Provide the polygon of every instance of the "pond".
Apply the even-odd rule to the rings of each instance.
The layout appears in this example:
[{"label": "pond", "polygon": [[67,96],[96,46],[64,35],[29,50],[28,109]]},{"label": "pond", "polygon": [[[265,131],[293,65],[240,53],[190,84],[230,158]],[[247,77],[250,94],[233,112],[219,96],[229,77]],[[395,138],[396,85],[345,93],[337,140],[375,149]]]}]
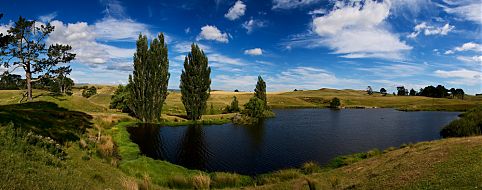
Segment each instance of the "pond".
[{"label": "pond", "polygon": [[299,167],[307,161],[315,161],[321,164],[325,164],[336,156],[368,151],[375,148],[382,150],[392,146],[397,147],[403,144],[438,139],[440,129],[458,116],[458,112],[404,112],[391,109],[345,109],[341,110],[319,109],[283,109],[274,111],[277,117],[269,119],[255,126],[242,126],[231,124],[204,126],[163,127],[161,126],[140,124],[135,127],[128,127],[131,140],[139,145],[142,154],[157,159],[165,160],[192,169],[197,169],[205,171],[221,171],[252,175],[293,167]]}]

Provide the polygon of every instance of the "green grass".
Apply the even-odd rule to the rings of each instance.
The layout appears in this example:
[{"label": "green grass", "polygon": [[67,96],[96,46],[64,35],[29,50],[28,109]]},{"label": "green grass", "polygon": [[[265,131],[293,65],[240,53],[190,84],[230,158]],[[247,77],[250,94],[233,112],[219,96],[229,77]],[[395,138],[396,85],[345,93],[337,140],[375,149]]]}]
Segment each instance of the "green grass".
[{"label": "green grass", "polygon": [[470,136],[481,135],[482,133],[482,106],[480,106],[462,114],[461,114],[460,118],[453,121],[442,129],[440,133],[442,137],[459,137]]},{"label": "green grass", "polygon": [[78,140],[80,136],[84,133],[86,129],[92,127],[91,116],[82,112],[68,110],[60,107],[56,104],[51,102],[38,101],[36,102],[31,102],[19,104],[4,105],[0,106],[0,125],[5,125],[12,122],[16,125],[14,126],[27,130],[32,131],[37,134],[50,137],[61,142]]},{"label": "green grass", "polygon": [[121,178],[125,176],[121,171],[110,165],[105,163],[100,158],[92,157],[87,160],[81,158],[88,153],[79,149],[75,143],[67,146],[60,146],[67,155],[59,158],[59,155],[50,150],[46,145],[49,141],[44,138],[42,143],[38,140],[32,141],[32,136],[27,135],[25,131],[8,126],[4,126],[0,128],[0,177],[0,189],[109,189],[122,189]]},{"label": "green grass", "polygon": [[290,180],[279,180],[262,186],[246,188],[249,189],[284,189],[307,188],[309,182],[319,189],[447,189],[476,189],[482,187],[482,158],[482,136],[477,137],[459,138],[453,138],[428,142],[423,142],[386,152],[383,154],[359,160],[358,161],[339,168],[324,170],[307,175],[300,173],[299,176]]}]

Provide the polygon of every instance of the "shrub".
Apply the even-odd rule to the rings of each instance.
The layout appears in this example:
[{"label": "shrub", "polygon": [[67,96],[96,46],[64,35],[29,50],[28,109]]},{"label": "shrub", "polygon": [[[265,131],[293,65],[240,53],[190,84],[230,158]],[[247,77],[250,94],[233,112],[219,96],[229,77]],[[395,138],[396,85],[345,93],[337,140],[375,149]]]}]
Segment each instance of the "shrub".
[{"label": "shrub", "polygon": [[302,175],[299,170],[295,169],[286,169],[284,170],[280,170],[270,174],[265,174],[261,176],[260,175],[259,183],[264,184],[269,184],[281,182],[293,179],[298,178]]},{"label": "shrub", "polygon": [[336,97],[334,98],[330,101],[330,108],[338,108],[341,104],[340,99],[339,99]]},{"label": "shrub", "polygon": [[201,173],[200,174],[193,176],[192,181],[193,185],[195,188],[196,189],[209,189],[210,187],[211,180],[209,176],[205,174]]},{"label": "shrub", "polygon": [[244,114],[250,117],[257,118],[262,118],[264,117],[265,105],[264,101],[256,97],[252,97],[244,106],[245,108],[243,112],[243,114]]},{"label": "shrub", "polygon": [[225,113],[235,113],[240,111],[239,104],[238,100],[237,100],[236,96],[233,96],[233,99],[230,105],[228,106],[226,106],[225,111]]},{"label": "shrub", "polygon": [[307,162],[302,165],[301,170],[304,172],[302,173],[309,174],[319,172],[321,170],[320,166],[315,162],[311,161],[309,162]]},{"label": "shrub", "polygon": [[121,177],[121,183],[123,187],[127,190],[138,190],[139,188],[137,181],[135,179],[126,177]]},{"label": "shrub", "polygon": [[185,189],[192,188],[192,184],[190,183],[189,179],[184,176],[179,175],[175,175],[170,177],[167,179],[167,184],[169,188],[176,189]]},{"label": "shrub", "polygon": [[111,136],[102,136],[101,139],[101,141],[97,149],[98,153],[103,157],[106,158],[112,157],[114,155],[115,149],[115,145],[113,141]]},{"label": "shrub", "polygon": [[441,130],[440,135],[445,138],[450,137],[461,137],[468,136],[481,135],[482,133],[482,106],[473,109],[465,113],[460,115],[460,118],[453,121],[446,126]]},{"label": "shrub", "polygon": [[212,187],[215,188],[237,187],[241,184],[241,177],[237,174],[231,173],[217,172],[213,174],[212,180],[213,182]]},{"label": "shrub", "polygon": [[96,94],[97,94],[97,90],[95,86],[91,86],[93,87],[90,87],[86,89],[85,88],[82,92],[82,96],[86,98],[88,98]]},{"label": "shrub", "polygon": [[120,85],[118,87],[114,93],[111,97],[111,101],[109,107],[111,109],[118,109],[122,111],[124,113],[132,113],[132,111],[129,106],[130,102],[130,93],[129,89],[128,89],[130,85],[128,83],[126,86]]},{"label": "shrub", "polygon": [[337,168],[352,164],[359,161],[366,159],[382,154],[382,152],[381,151],[377,149],[374,149],[367,152],[361,153],[357,153],[350,155],[340,156],[336,157],[330,161],[327,165],[327,167],[332,168]]}]

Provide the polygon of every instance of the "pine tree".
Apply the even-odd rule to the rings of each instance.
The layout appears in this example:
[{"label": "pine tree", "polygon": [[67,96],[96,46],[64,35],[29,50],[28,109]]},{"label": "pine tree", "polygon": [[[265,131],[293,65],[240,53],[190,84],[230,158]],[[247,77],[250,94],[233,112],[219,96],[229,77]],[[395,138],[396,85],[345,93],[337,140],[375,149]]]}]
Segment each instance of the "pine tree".
[{"label": "pine tree", "polygon": [[211,81],[210,76],[211,70],[208,64],[208,59],[204,53],[196,44],[191,44],[191,51],[186,57],[184,63],[184,69],[181,75],[180,87],[182,96],[182,101],[184,105],[187,115],[188,119],[193,120],[199,120],[206,109],[206,102],[210,95],[210,87]]},{"label": "pine tree", "polygon": [[[13,67],[13,71],[16,68],[23,68],[25,74],[27,90],[26,94],[28,102],[32,100],[32,84],[43,79],[52,77],[51,74],[59,70],[70,71],[70,66],[60,66],[58,65],[64,63],[64,65],[75,59],[76,54],[70,53],[72,48],[68,45],[58,44],[54,44],[47,46],[46,42],[49,36],[54,30],[54,26],[48,24],[42,25],[33,21],[28,20],[22,17],[21,16],[7,32],[6,36],[0,35],[0,60],[5,68]],[[39,77],[36,79],[32,78],[35,74]],[[70,73],[64,73],[67,75]]]},{"label": "pine tree", "polygon": [[136,52],[134,55],[134,68],[133,75],[129,77],[129,90],[131,95],[130,107],[136,117],[145,122],[155,122],[160,120],[161,113],[163,105],[168,93],[167,90],[168,82],[170,75],[168,71],[169,64],[168,55],[168,50],[164,40],[164,36],[162,33],[150,43],[150,47],[148,49],[148,44],[147,37],[140,34],[136,44],[137,48]]},{"label": "pine tree", "polygon": [[258,80],[256,86],[255,90],[254,88],[255,93],[255,97],[256,97],[263,101],[264,103],[264,107],[265,109],[269,109],[269,108],[267,104],[266,88],[266,84],[260,75],[259,77],[258,75]]}]

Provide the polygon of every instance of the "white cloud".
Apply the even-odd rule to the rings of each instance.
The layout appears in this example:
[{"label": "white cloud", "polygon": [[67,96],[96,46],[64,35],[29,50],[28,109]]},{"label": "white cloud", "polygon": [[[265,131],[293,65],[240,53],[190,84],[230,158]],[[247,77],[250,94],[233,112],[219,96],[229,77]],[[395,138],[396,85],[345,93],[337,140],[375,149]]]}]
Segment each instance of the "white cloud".
[{"label": "white cloud", "polygon": [[327,13],[327,10],[323,8],[321,8],[313,10],[307,13],[310,15],[314,15],[315,16],[322,15]]},{"label": "white cloud", "polygon": [[473,42],[470,42],[466,43],[459,47],[457,47],[453,50],[458,51],[475,51],[482,52],[482,45],[480,44],[478,44]]},{"label": "white cloud", "polygon": [[95,32],[98,36],[98,40],[115,41],[125,40],[128,41],[133,41],[137,40],[139,34],[143,33],[141,34],[148,36],[149,38],[154,37],[149,32],[149,27],[145,24],[137,22],[131,19],[118,19],[111,17],[106,17],[99,21],[94,24],[94,28]]},{"label": "white cloud", "polygon": [[187,34],[189,34],[191,31],[190,27],[188,27],[183,31]]},{"label": "white cloud", "polygon": [[403,59],[403,52],[413,49],[404,42],[400,41],[398,36],[388,31],[385,21],[388,17],[390,12],[390,3],[384,2],[364,1],[363,6],[361,3],[343,4],[336,5],[335,9],[326,15],[314,18],[312,24],[312,31],[320,37],[317,42],[309,39],[310,43],[316,43],[311,46],[327,46],[335,51],[333,52],[341,55],[347,58],[358,58],[371,57],[391,59]]},{"label": "white cloud", "polygon": [[272,8],[273,9],[289,9],[296,8],[312,4],[322,1],[320,0],[272,0],[273,5]]},{"label": "white cloud", "polygon": [[450,32],[456,27],[454,26],[453,26],[448,23],[443,26],[439,27],[435,26],[428,26],[426,22],[422,22],[414,27],[414,32],[413,32],[407,36],[410,38],[416,38],[422,31],[425,36],[434,35],[446,35]]},{"label": "white cloud", "polygon": [[228,34],[226,33],[222,33],[216,26],[206,25],[201,28],[201,33],[197,36],[197,40],[214,40],[219,42],[228,43]]},{"label": "white cloud", "polygon": [[52,20],[56,17],[57,17],[57,12],[52,12],[52,13],[45,15],[43,15],[39,17],[39,21],[46,23],[50,22]]},{"label": "white cloud", "polygon": [[0,25],[0,34],[7,34],[7,31],[13,26],[13,22],[9,22],[11,23],[4,25]]},{"label": "white cloud", "polygon": [[448,54],[446,55],[450,54],[452,54],[456,53],[452,50],[447,50],[447,52],[446,50],[444,54]]},{"label": "white cloud", "polygon": [[[209,61],[212,62],[221,64],[225,65],[225,64],[241,66],[248,65],[244,61],[238,58],[233,58],[223,55],[217,53],[213,53],[207,55]],[[219,66],[221,66],[220,64]]]},{"label": "white cloud", "polygon": [[482,72],[480,71],[476,71],[464,69],[458,69],[460,70],[445,71],[441,70],[437,70],[434,72],[436,76],[444,78],[454,78],[456,79],[452,80],[448,82],[452,84],[471,85],[478,85],[482,84]]},{"label": "white cloud", "polygon": [[255,48],[253,49],[249,49],[244,51],[244,54],[256,56],[264,54],[263,53],[263,52],[261,48]]},{"label": "white cloud", "polygon": [[56,28],[50,35],[46,42],[49,44],[53,44],[57,43],[62,44],[68,44],[72,46],[74,54],[76,52],[76,61],[81,63],[92,64],[103,64],[109,62],[113,62],[120,59],[131,59],[135,49],[120,48],[98,42],[97,39],[99,38],[103,39],[101,34],[96,33],[95,25],[89,25],[84,22],[72,23],[64,24],[63,22],[55,20],[50,23]]},{"label": "white cloud", "polygon": [[482,56],[471,56],[473,57],[467,56],[457,56],[456,58],[459,60],[466,62],[473,63],[473,62],[482,64]]},{"label": "white cloud", "polygon": [[470,51],[478,52],[482,52],[482,45],[477,43],[471,42],[467,42],[469,43],[464,43],[464,44],[458,47],[456,47],[451,50],[447,50],[444,54],[454,54],[455,52]]},{"label": "white cloud", "polygon": [[[190,42],[178,42],[173,45],[173,50],[178,53],[186,53],[191,51],[191,47],[192,43]],[[198,46],[200,48],[206,53],[212,52],[212,48],[211,47],[200,43],[196,43]]]},{"label": "white cloud", "polygon": [[243,28],[245,28],[246,29],[248,34],[252,32],[255,28],[260,28],[265,26],[265,23],[264,22],[260,20],[256,20],[252,18],[251,19],[247,21],[242,24]]},{"label": "white cloud", "polygon": [[228,19],[231,20],[235,20],[239,18],[244,15],[246,10],[246,6],[242,1],[238,0],[228,11],[224,16]]},{"label": "white cloud", "polygon": [[482,1],[478,0],[444,0],[445,5],[439,4],[439,6],[443,8],[445,12],[450,13],[448,14],[453,14],[462,19],[474,22],[480,24],[482,24]]}]

